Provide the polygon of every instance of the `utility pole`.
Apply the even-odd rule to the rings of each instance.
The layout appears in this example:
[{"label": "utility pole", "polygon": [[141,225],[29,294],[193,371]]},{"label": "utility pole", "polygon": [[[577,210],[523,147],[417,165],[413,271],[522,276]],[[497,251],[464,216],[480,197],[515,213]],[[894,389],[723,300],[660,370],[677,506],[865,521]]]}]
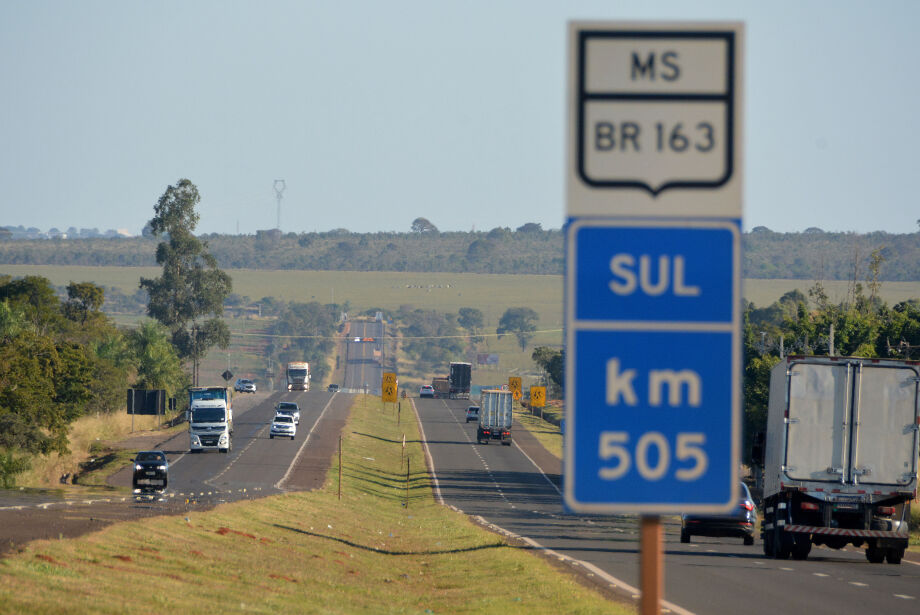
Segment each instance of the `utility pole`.
[{"label": "utility pole", "polygon": [[281,202],[283,194],[286,188],[286,183],[284,179],[276,179],[274,182],[273,187],[276,194],[277,206],[277,225],[276,227],[279,231],[281,227],[280,221],[281,213]]}]

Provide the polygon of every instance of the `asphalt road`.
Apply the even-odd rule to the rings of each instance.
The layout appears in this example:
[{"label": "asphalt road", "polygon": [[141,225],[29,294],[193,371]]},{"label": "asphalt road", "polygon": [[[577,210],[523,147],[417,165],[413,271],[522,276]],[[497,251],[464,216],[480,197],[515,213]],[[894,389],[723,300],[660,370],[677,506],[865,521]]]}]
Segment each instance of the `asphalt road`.
[{"label": "asphalt road", "polygon": [[[94,490],[92,495],[55,492],[0,492],[0,554],[34,539],[76,536],[114,522],[164,514],[179,514],[188,510],[205,509],[222,502],[259,497],[287,490],[312,489],[322,485],[352,401],[351,395],[321,391],[244,395],[234,397],[234,434],[232,451],[227,454],[212,452],[188,453],[188,435],[184,431],[163,442],[136,442],[138,450],[156,448],[166,452],[170,463],[168,490],[157,498],[136,500],[133,496]],[[281,399],[299,403],[301,410],[301,418],[295,439],[269,439],[268,428],[274,413],[274,404]],[[131,487],[131,470],[126,468],[108,479],[113,486]]]},{"label": "asphalt road", "polygon": [[369,394],[380,395],[381,389],[383,368],[386,350],[385,345],[386,324],[381,321],[352,320],[350,324],[349,333],[346,339],[345,368],[343,390],[354,393],[365,392]]},{"label": "asphalt road", "polygon": [[[638,519],[631,515],[593,516],[565,514],[562,507],[560,463],[531,445],[520,447],[525,437],[521,429],[513,430],[515,442],[511,447],[475,444],[475,423],[465,423],[465,409],[469,402],[460,400],[414,400],[423,426],[442,495],[447,503],[556,552],[593,566],[632,588],[639,587]],[[679,543],[679,519],[665,516],[665,598],[679,612],[734,615],[775,615],[779,613],[806,613],[813,615],[851,613],[920,612],[920,563],[910,551],[901,565],[869,564],[862,550],[837,551],[815,547],[807,561],[766,559],[758,537],[754,546],[743,546],[741,539],[693,537],[690,544]],[[621,586],[617,592],[632,594]]]}]

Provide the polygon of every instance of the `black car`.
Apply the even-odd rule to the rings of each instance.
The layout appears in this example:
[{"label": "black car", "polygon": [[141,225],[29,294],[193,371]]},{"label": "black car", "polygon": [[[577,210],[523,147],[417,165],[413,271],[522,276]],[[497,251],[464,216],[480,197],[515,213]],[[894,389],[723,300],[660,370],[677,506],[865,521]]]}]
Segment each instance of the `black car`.
[{"label": "black car", "polygon": [[166,490],[168,482],[168,463],[166,455],[161,451],[139,451],[133,460],[134,466],[132,485],[135,492],[154,492]]},{"label": "black car", "polygon": [[681,516],[681,530],[680,539],[682,543],[690,543],[692,535],[714,537],[742,537],[745,545],[754,545],[754,533],[757,522],[757,516],[756,507],[747,485],[739,482],[739,499],[737,505],[731,512],[724,515],[707,515],[685,514]]},{"label": "black car", "polygon": [[329,392],[338,392],[339,390],[339,385],[334,383],[328,385],[327,390]]}]

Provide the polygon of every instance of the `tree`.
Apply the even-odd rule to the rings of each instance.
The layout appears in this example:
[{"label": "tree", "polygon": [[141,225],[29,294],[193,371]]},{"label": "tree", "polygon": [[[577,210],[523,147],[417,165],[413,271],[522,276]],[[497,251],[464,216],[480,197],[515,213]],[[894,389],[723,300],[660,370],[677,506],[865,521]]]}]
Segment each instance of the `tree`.
[{"label": "tree", "polygon": [[529,222],[517,228],[515,232],[524,233],[539,233],[543,231],[542,227],[540,223],[535,223]]},{"label": "tree", "polygon": [[146,313],[167,327],[180,357],[193,361],[193,378],[197,384],[197,364],[213,345],[223,348],[229,346],[230,333],[226,323],[219,318],[223,312],[223,302],[233,289],[230,276],[218,268],[216,260],[207,250],[208,244],[193,236],[199,217],[194,208],[201,199],[197,188],[189,179],[180,179],[175,186],[169,186],[154,207],[155,216],[149,222],[152,236],[167,238],[157,246],[156,262],[163,267],[163,276],[153,279],[141,278],[140,287],[148,292],[149,300]]},{"label": "tree", "polygon": [[137,369],[137,375],[134,386],[143,389],[165,389],[171,394],[181,389],[185,383],[180,360],[168,337],[168,331],[161,325],[154,321],[147,320],[137,329],[130,331],[127,335],[127,343],[133,356]]},{"label": "tree", "polygon": [[535,348],[532,354],[532,360],[544,370],[552,383],[561,391],[564,389],[564,377],[565,355],[564,350],[542,346]]},{"label": "tree", "polygon": [[476,335],[477,330],[484,326],[484,315],[482,311],[476,308],[463,307],[458,310],[458,324],[468,332],[472,343],[480,342],[484,338]]},{"label": "tree", "polygon": [[476,330],[484,325],[484,315],[482,311],[476,308],[467,307],[463,307],[458,309],[458,324],[472,334],[475,334]]},{"label": "tree", "polygon": [[523,352],[533,336],[539,316],[533,309],[525,307],[513,307],[506,310],[499,321],[499,325],[496,332],[500,337],[505,334],[514,334]]},{"label": "tree", "polygon": [[427,219],[422,217],[418,217],[412,222],[411,229],[412,233],[427,233],[436,234],[439,232],[436,226]]},{"label": "tree", "polygon": [[88,318],[92,315],[99,313],[105,300],[104,289],[90,282],[78,283],[71,282],[67,287],[68,299],[63,308],[65,317],[84,326]]}]

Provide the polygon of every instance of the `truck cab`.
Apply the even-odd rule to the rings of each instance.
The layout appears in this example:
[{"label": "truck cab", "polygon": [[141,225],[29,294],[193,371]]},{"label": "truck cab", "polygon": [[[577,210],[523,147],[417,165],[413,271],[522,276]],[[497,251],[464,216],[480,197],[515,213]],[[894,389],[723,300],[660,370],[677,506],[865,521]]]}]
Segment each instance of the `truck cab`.
[{"label": "truck cab", "polygon": [[199,453],[204,450],[216,450],[223,453],[229,453],[232,447],[232,412],[223,400],[217,399],[205,400],[194,400],[189,412],[189,431],[190,449],[192,453]]}]

